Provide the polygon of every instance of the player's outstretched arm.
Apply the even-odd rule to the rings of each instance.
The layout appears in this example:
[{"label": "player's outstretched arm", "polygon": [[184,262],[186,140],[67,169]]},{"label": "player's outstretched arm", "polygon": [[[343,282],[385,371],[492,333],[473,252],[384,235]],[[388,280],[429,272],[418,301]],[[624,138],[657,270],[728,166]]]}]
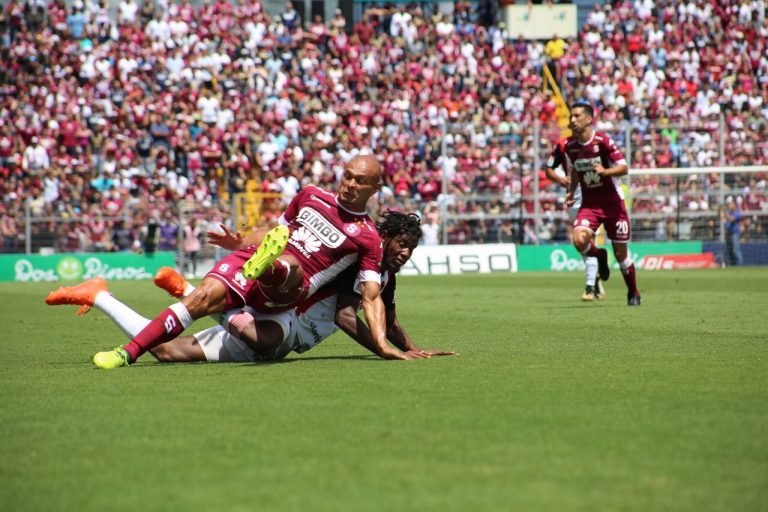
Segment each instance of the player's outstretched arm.
[{"label": "player's outstretched arm", "polygon": [[393,349],[387,344],[386,337],[385,308],[382,300],[380,296],[380,284],[375,281],[362,281],[361,286],[362,304],[365,317],[375,348],[375,353],[381,357],[387,359],[410,359],[411,357],[401,351]]},{"label": "player's outstretched arm", "polygon": [[416,346],[411,338],[405,330],[399,323],[395,309],[386,310],[387,339],[404,352],[413,353],[419,353],[428,356],[436,356],[455,355],[457,352],[427,349],[423,349]]}]

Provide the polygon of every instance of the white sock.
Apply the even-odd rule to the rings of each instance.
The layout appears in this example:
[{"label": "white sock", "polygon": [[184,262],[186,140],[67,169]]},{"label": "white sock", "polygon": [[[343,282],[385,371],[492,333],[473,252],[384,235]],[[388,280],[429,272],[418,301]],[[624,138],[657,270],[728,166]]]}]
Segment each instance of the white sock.
[{"label": "white sock", "polygon": [[595,286],[596,278],[598,270],[598,262],[596,257],[588,257],[584,257],[586,280],[586,284],[589,286]]},{"label": "white sock", "polygon": [[102,291],[97,294],[93,306],[103,312],[131,339],[133,338],[150,323],[150,320],[142,316],[120,301],[107,292]]},{"label": "white sock", "polygon": [[184,329],[188,328],[194,321],[184,304],[180,302],[173,304],[169,307],[174,313],[178,319],[181,325]]}]

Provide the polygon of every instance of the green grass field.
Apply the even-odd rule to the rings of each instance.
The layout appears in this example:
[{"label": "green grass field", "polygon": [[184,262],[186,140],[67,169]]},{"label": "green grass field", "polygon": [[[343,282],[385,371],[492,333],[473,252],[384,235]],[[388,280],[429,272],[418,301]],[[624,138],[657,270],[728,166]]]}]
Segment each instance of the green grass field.
[{"label": "green grass field", "polygon": [[[605,303],[581,304],[582,274],[534,274],[401,278],[398,298],[399,318],[421,346],[458,350],[459,356],[407,362],[378,361],[340,333],[305,355],[270,364],[156,364],[148,355],[132,368],[97,371],[88,360],[93,352],[122,344],[120,332],[98,310],[76,319],[74,306],[48,307],[42,302],[51,285],[0,285],[2,330],[0,356],[0,511],[135,511],[452,511],[561,510],[608,511],[708,510],[741,511],[768,510],[768,269],[639,273],[644,303],[639,309],[625,306],[625,287],[618,272],[607,284],[608,298]],[[115,282],[111,291],[149,317],[171,302],[149,283]]]}]

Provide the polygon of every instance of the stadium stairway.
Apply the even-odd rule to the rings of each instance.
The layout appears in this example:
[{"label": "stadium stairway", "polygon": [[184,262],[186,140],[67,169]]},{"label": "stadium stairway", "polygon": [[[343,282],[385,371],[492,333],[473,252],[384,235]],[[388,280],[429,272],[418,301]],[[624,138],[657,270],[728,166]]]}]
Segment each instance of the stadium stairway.
[{"label": "stadium stairway", "polygon": [[542,71],[543,79],[543,90],[551,89],[553,93],[553,98],[555,102],[555,115],[557,124],[560,128],[561,137],[569,136],[571,132],[569,128],[570,120],[570,114],[568,105],[566,100],[563,96],[557,83],[548,67],[544,66]]}]

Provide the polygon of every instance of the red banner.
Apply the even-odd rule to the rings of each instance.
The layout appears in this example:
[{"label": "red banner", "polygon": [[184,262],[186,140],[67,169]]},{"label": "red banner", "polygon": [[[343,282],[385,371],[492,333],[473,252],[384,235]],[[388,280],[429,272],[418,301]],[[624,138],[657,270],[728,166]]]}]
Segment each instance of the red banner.
[{"label": "red banner", "polygon": [[668,270],[691,269],[714,268],[719,268],[713,253],[703,253],[700,254],[662,255],[646,255],[637,263],[637,267],[646,270]]}]

